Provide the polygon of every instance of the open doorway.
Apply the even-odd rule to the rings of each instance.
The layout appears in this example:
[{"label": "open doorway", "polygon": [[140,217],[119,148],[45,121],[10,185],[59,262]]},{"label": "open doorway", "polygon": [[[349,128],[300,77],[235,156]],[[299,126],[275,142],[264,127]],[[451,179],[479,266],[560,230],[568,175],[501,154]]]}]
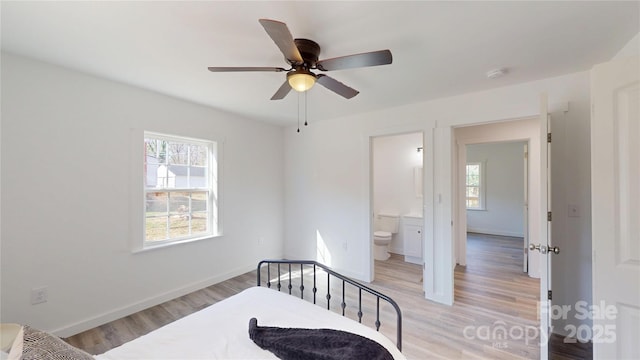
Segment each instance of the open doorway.
[{"label": "open doorway", "polygon": [[464,263],[469,264],[471,259],[478,260],[476,252],[483,251],[491,251],[496,258],[500,257],[508,260],[504,267],[514,267],[514,270],[528,272],[527,249],[527,218],[528,178],[527,153],[528,141],[510,141],[473,144],[466,144],[465,195],[467,230],[467,259]]},{"label": "open doorway", "polygon": [[[467,232],[469,228],[467,218],[466,185],[467,147],[472,145],[472,149],[481,149],[481,144],[496,143],[505,144],[501,147],[517,147],[521,157],[518,161],[519,170],[514,167],[510,172],[522,179],[517,181],[519,189],[512,189],[513,196],[517,196],[518,200],[509,207],[509,213],[502,211],[502,215],[497,217],[498,221],[488,227],[494,227],[489,233],[511,236],[518,235],[523,237],[522,248],[522,254],[527,258],[523,260],[522,269],[527,262],[527,274],[533,278],[540,278],[539,254],[527,251],[530,239],[540,239],[540,231],[539,227],[527,225],[540,223],[540,197],[541,185],[539,176],[541,163],[539,142],[540,137],[539,124],[536,118],[518,120],[457,128],[454,133],[456,141],[456,157],[455,176],[456,180],[454,224],[455,248],[456,263],[462,266],[466,266],[467,260]],[[525,143],[527,147],[527,176],[525,177],[523,169]],[[473,160],[483,160],[486,154],[486,150],[480,157]],[[509,176],[498,171],[496,176]],[[493,161],[506,161],[498,157]],[[485,233],[488,229],[475,229]],[[514,195],[518,191],[522,195]],[[521,188],[526,186],[526,191]],[[509,226],[516,223],[515,227]]]},{"label": "open doorway", "polygon": [[[424,204],[422,175],[424,159],[423,132],[412,132],[409,133],[382,135],[371,138],[371,201],[372,224],[370,237],[372,245],[371,261],[373,265],[372,279],[375,279],[376,268],[390,264],[405,263],[422,265],[423,242],[424,238],[422,229],[424,221],[422,211]],[[421,276],[415,276],[415,283],[421,285]],[[392,266],[397,270],[403,273],[402,266]]]},{"label": "open doorway", "polygon": [[[540,240],[540,227],[527,225],[541,223],[541,173],[542,169],[539,118],[532,118],[458,128],[454,129],[455,148],[454,167],[454,215],[453,228],[456,262],[454,284],[456,291],[454,301],[463,305],[476,306],[491,312],[512,314],[514,323],[511,327],[539,327],[538,308],[541,287],[539,254],[528,252],[529,241]],[[481,181],[470,184],[481,188],[471,190],[472,198],[467,200],[467,164],[472,164]],[[533,359],[540,355],[538,347],[528,348]],[[467,210],[467,205],[476,206],[476,210]]]}]

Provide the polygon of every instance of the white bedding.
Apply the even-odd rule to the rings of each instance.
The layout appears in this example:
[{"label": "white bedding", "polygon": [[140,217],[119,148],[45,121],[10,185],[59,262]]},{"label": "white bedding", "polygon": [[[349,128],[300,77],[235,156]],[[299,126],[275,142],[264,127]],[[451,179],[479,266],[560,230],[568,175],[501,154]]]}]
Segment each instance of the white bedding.
[{"label": "white bedding", "polygon": [[150,359],[278,359],[271,352],[263,350],[253,343],[248,334],[249,319],[253,317],[257,318],[259,326],[293,327],[302,328],[332,328],[352,332],[372,339],[386,347],[395,359],[405,359],[391,340],[375,330],[296,297],[263,287],[252,287],[238,294],[176,321],[121,346],[94,357],[98,360],[133,359],[139,360]]}]

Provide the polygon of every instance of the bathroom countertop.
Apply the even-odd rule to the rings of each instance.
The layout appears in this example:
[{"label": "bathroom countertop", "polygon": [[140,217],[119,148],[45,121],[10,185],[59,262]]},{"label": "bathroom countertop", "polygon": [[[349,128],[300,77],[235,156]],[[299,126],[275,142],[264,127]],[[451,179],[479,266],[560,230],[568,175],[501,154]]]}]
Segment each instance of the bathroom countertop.
[{"label": "bathroom countertop", "polygon": [[403,217],[405,217],[421,219],[423,218],[423,215],[419,213],[407,213],[409,214],[404,214]]}]

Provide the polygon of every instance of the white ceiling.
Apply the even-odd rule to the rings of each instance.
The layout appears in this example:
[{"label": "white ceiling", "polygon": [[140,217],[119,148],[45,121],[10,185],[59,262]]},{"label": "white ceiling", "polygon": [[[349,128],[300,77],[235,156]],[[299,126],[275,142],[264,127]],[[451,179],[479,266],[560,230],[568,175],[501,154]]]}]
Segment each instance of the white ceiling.
[{"label": "white ceiling", "polygon": [[[393,54],[393,65],[335,71],[326,74],[362,92],[349,101],[317,85],[308,94],[310,122],[544,78],[588,69],[594,64],[608,60],[639,31],[639,2],[361,2],[306,1],[302,2],[159,2],[1,2],[2,50],[31,57],[275,124],[290,125],[297,120],[297,93],[292,91],[283,101],[269,100],[285,79],[285,73],[210,73],[207,66],[259,66],[286,67],[283,56],[258,22],[259,17],[286,22],[293,36],[315,40],[322,48],[321,59],[390,48]],[[508,76],[493,80],[486,79],[486,72],[497,67],[508,68]]]}]

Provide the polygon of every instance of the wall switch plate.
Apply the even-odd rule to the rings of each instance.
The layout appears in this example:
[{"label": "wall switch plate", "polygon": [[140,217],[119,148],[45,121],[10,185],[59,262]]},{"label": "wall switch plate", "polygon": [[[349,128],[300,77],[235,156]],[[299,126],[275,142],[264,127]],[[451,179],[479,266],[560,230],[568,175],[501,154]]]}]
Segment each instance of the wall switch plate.
[{"label": "wall switch plate", "polygon": [[46,287],[33,288],[31,291],[31,304],[34,305],[47,302],[48,296],[48,287],[44,286]]},{"label": "wall switch plate", "polygon": [[569,204],[568,207],[568,216],[571,217],[579,217],[580,215],[578,205],[573,204]]}]

